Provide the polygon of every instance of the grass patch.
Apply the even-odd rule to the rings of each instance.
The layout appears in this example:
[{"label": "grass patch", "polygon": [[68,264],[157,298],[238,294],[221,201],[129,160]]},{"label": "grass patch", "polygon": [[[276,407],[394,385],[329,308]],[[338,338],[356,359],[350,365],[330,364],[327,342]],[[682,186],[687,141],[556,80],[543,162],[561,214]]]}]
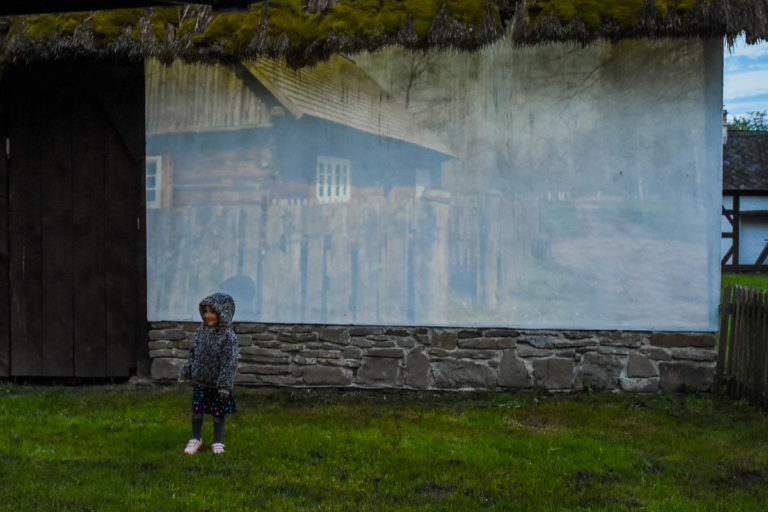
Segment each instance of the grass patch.
[{"label": "grass patch", "polygon": [[768,291],[768,274],[721,274],[721,287],[723,288],[729,284],[737,284],[766,291]]},{"label": "grass patch", "polygon": [[345,511],[382,510],[763,510],[768,496],[768,416],[741,402],[730,402],[714,396],[583,394],[576,395],[387,393],[238,389],[239,412],[228,423],[227,454],[215,457],[210,451],[211,423],[204,424],[204,451],[192,457],[181,454],[188,435],[188,389],[175,387],[133,388],[126,386],[77,388],[16,386],[0,385],[0,503],[0,510],[322,510]]}]

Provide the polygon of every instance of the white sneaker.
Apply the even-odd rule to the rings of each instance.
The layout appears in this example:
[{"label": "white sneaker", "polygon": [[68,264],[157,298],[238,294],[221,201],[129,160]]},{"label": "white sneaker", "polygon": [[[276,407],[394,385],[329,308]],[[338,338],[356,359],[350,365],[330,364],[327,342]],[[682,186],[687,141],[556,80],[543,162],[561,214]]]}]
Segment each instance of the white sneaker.
[{"label": "white sneaker", "polygon": [[225,446],[223,443],[214,443],[212,446],[212,450],[214,454],[219,454],[224,453],[225,449],[224,450]]},{"label": "white sneaker", "polygon": [[193,438],[188,441],[188,442],[184,451],[185,454],[191,455],[196,453],[200,448],[203,444],[201,440]]}]

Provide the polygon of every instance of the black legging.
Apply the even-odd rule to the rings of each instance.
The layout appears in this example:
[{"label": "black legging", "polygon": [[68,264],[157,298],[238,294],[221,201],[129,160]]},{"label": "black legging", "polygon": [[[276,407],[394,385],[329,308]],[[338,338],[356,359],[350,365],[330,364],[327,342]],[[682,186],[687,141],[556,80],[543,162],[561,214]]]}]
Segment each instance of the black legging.
[{"label": "black legging", "polygon": [[[214,432],[214,443],[222,443],[225,432],[226,422],[226,417],[222,416],[218,417],[213,416]],[[192,432],[192,438],[200,440],[202,439],[203,414],[193,414],[191,418]]]}]

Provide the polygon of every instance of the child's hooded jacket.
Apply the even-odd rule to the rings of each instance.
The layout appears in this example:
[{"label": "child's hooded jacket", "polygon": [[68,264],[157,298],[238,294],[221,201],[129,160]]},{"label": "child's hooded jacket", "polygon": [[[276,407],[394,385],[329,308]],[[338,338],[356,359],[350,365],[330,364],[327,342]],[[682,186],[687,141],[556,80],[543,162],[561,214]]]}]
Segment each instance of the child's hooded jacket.
[{"label": "child's hooded jacket", "polygon": [[[237,338],[232,327],[232,321],[235,310],[235,304],[232,297],[223,293],[214,293],[201,301],[199,307],[203,325],[196,330],[190,347],[188,360],[180,371],[180,377],[185,380],[190,380],[198,385],[217,389],[221,392],[230,393],[233,387],[238,365],[238,356],[239,350]],[[209,306],[217,313],[219,321],[217,325],[211,326],[206,325],[203,315],[205,306]]]}]

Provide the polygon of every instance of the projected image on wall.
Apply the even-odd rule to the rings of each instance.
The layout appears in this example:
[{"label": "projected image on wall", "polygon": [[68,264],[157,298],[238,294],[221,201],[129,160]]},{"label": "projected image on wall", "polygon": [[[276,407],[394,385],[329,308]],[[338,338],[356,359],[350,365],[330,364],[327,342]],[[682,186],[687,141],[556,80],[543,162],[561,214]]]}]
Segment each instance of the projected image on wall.
[{"label": "projected image on wall", "polygon": [[573,49],[560,45],[522,50],[503,42],[472,55],[392,49],[349,57],[337,56],[315,66],[296,70],[268,59],[221,65],[147,62],[147,173],[148,303],[150,320],[197,320],[197,301],[219,289],[236,297],[238,321],[384,325],[444,325],[585,328],[706,328],[712,325],[711,257],[720,244],[712,237],[705,205],[717,188],[717,162],[710,161],[704,147],[707,76],[689,76],[699,70],[704,48],[699,41],[628,42]]}]

